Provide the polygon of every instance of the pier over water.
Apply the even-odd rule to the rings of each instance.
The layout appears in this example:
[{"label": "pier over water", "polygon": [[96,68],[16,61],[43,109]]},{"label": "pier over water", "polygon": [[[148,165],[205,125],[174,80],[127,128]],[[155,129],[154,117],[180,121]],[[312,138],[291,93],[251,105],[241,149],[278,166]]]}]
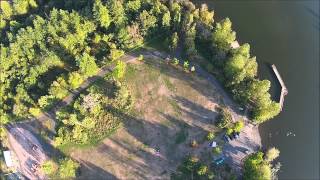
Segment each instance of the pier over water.
[{"label": "pier over water", "polygon": [[280,105],[280,109],[282,112],[284,101],[284,95],[285,97],[288,93],[288,90],[285,85],[284,82],[281,77],[280,74],[277,69],[275,65],[273,64],[271,65],[272,69],[274,72],[281,86],[281,91],[279,103]]}]

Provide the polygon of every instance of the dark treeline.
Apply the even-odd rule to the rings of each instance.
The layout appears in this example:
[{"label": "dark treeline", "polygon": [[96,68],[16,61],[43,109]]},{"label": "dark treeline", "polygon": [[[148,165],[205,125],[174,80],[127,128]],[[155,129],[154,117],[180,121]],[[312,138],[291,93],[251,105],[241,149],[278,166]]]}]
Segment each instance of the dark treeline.
[{"label": "dark treeline", "polygon": [[[173,51],[177,48],[178,44],[183,44],[185,57],[195,61],[201,52],[206,52],[206,56],[216,69],[222,69],[222,76],[226,86],[238,101],[251,108],[254,120],[258,123],[271,118],[279,113],[279,105],[271,100],[269,92],[270,82],[266,80],[262,81],[256,78],[257,70],[257,64],[255,58],[250,56],[250,47],[247,43],[235,49],[230,48],[232,42],[236,39],[235,32],[231,31],[231,21],[227,18],[215,24],[213,11],[209,11],[206,5],[196,8],[190,1],[171,1],[141,0],[119,1],[114,0],[104,1],[39,1],[27,0],[25,1],[1,2],[2,33],[1,40],[1,78],[0,101],[1,122],[5,123],[11,120],[24,119],[38,113],[42,109],[47,109],[56,101],[66,96],[68,90],[77,88],[82,80],[95,74],[97,69],[109,61],[117,59],[127,51],[142,44],[149,39],[160,35],[166,38],[167,47]],[[31,11],[28,21],[16,21],[17,15],[27,14]],[[40,12],[33,9],[41,9],[40,4],[45,10]],[[21,23],[33,22],[27,26]],[[32,14],[32,12],[39,12],[39,14]]]}]

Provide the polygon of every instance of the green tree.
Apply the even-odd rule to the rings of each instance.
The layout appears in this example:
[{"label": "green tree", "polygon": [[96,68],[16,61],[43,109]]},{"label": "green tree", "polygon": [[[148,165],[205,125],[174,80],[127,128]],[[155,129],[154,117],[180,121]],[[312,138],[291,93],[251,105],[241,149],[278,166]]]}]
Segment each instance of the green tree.
[{"label": "green tree", "polygon": [[58,170],[58,166],[55,162],[51,160],[48,160],[44,162],[41,166],[41,171],[45,174],[50,176],[54,175],[57,171]]},{"label": "green tree", "polygon": [[215,45],[219,50],[226,51],[230,49],[230,47],[231,43],[235,41],[236,35],[236,33],[231,29],[232,25],[232,24],[229,18],[227,18],[217,23],[212,36],[213,37],[213,41]]},{"label": "green tree", "polygon": [[126,69],[126,63],[120,60],[118,60],[115,68],[113,72],[113,76],[118,79],[124,78],[122,77],[124,76]]},{"label": "green tree", "polygon": [[7,19],[9,20],[13,14],[13,10],[9,2],[10,1],[0,1],[0,6],[1,12],[0,16],[1,15],[3,19]]},{"label": "green tree", "polygon": [[271,165],[264,161],[263,158],[263,154],[262,152],[258,152],[256,153],[251,155],[245,160],[244,165],[244,179],[251,180],[271,180]]},{"label": "green tree", "polygon": [[167,12],[163,14],[162,21],[162,26],[168,28],[166,27],[170,27],[171,18],[170,13],[170,11],[167,11]]},{"label": "green tree", "polygon": [[67,96],[69,91],[68,90],[68,86],[66,81],[63,77],[59,77],[57,80],[52,83],[49,89],[49,94],[54,96],[55,97],[59,99],[62,99]]},{"label": "green tree", "polygon": [[174,32],[171,37],[170,40],[169,48],[172,52],[173,51],[177,48],[179,39],[178,33],[176,32]]},{"label": "green tree", "polygon": [[113,22],[116,28],[119,29],[125,27],[127,19],[124,7],[123,6],[123,0],[110,0],[109,2],[108,0],[108,5],[110,12],[111,17],[112,15]]},{"label": "green tree", "polygon": [[273,147],[269,149],[268,150],[265,155],[265,159],[267,162],[271,162],[277,158],[279,157],[280,152],[277,148]]},{"label": "green tree", "polygon": [[98,71],[98,66],[96,65],[95,58],[86,53],[83,53],[83,55],[76,58],[77,66],[79,67],[80,71],[84,76],[89,77],[93,76],[94,74],[95,76]]},{"label": "green tree", "polygon": [[244,125],[244,124],[243,120],[238,120],[234,125],[233,129],[235,132],[239,132],[243,129]]},{"label": "green tree", "polygon": [[215,134],[213,132],[209,132],[206,137],[207,140],[210,141],[214,139],[215,138]]},{"label": "green tree", "polygon": [[149,11],[144,10],[140,13],[139,17],[139,21],[141,26],[141,30],[143,35],[146,35],[149,30],[150,29],[156,27],[157,18],[148,12]]},{"label": "green tree", "polygon": [[212,25],[214,21],[213,16],[214,18],[214,13],[212,10],[211,13],[208,9],[208,6],[206,4],[202,4],[199,12],[199,17],[202,24],[203,22],[203,24],[208,26],[212,26]]},{"label": "green tree", "polygon": [[76,176],[77,169],[81,166],[76,162],[68,158],[66,158],[62,160],[59,163],[59,169],[58,171],[59,177],[64,179],[75,178]]},{"label": "green tree", "polygon": [[245,44],[232,51],[232,54],[230,58],[226,61],[224,69],[224,72],[229,84],[231,85],[238,84],[244,80],[247,79],[251,79],[255,77],[257,73],[257,70],[258,66],[255,57],[250,58],[250,48],[249,44]]},{"label": "green tree", "polygon": [[102,27],[107,28],[108,28],[111,22],[111,17],[110,17],[108,8],[102,4],[101,0],[97,0],[94,2],[93,9],[93,15],[95,19],[99,22]]},{"label": "green tree", "polygon": [[129,11],[134,12],[138,12],[141,7],[141,1],[139,0],[129,0],[126,4],[126,9]]},{"label": "green tree", "polygon": [[202,165],[198,168],[197,173],[200,177],[201,176],[205,175],[208,171],[208,167],[206,165]]},{"label": "green tree", "polygon": [[68,84],[72,87],[70,88],[75,89],[79,87],[81,87],[79,86],[83,83],[84,79],[82,75],[77,72],[72,72],[71,74],[70,72],[68,79]]}]

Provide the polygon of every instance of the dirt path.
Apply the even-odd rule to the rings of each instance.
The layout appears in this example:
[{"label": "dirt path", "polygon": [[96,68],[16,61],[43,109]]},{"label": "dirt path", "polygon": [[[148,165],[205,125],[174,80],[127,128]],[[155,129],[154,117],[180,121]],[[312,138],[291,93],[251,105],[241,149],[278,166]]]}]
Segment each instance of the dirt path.
[{"label": "dirt path", "polygon": [[23,174],[23,175],[29,179],[45,179],[45,175],[39,171],[40,166],[44,161],[48,159],[48,158],[45,154],[44,150],[42,148],[40,143],[34,135],[27,130],[22,127],[18,125],[9,125],[8,130],[8,138],[10,143],[10,147],[13,152],[14,152],[16,156],[19,161],[19,166],[18,163],[16,168]]}]

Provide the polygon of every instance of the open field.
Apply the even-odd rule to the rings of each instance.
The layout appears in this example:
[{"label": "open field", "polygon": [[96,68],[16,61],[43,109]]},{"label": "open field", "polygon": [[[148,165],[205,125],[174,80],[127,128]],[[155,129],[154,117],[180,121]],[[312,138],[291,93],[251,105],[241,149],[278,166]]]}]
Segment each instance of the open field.
[{"label": "open field", "polygon": [[[220,104],[219,96],[214,87],[209,84],[206,80],[166,64],[162,61],[154,59],[146,59],[144,63],[136,62],[128,66],[126,77],[125,81],[130,88],[135,101],[133,110],[127,117],[122,128],[109,138],[105,139],[101,144],[96,147],[87,149],[73,149],[69,151],[71,156],[85,165],[81,170],[81,179],[98,179],[104,177],[123,179],[168,179],[171,172],[175,170],[177,166],[186,155],[191,154],[204,155],[205,159],[210,160],[210,149],[208,148],[208,142],[204,143],[204,138],[209,131],[214,132],[218,130],[214,127],[213,123],[217,115],[216,108]],[[196,148],[191,148],[189,143],[193,140],[197,140],[200,147]]]}]

